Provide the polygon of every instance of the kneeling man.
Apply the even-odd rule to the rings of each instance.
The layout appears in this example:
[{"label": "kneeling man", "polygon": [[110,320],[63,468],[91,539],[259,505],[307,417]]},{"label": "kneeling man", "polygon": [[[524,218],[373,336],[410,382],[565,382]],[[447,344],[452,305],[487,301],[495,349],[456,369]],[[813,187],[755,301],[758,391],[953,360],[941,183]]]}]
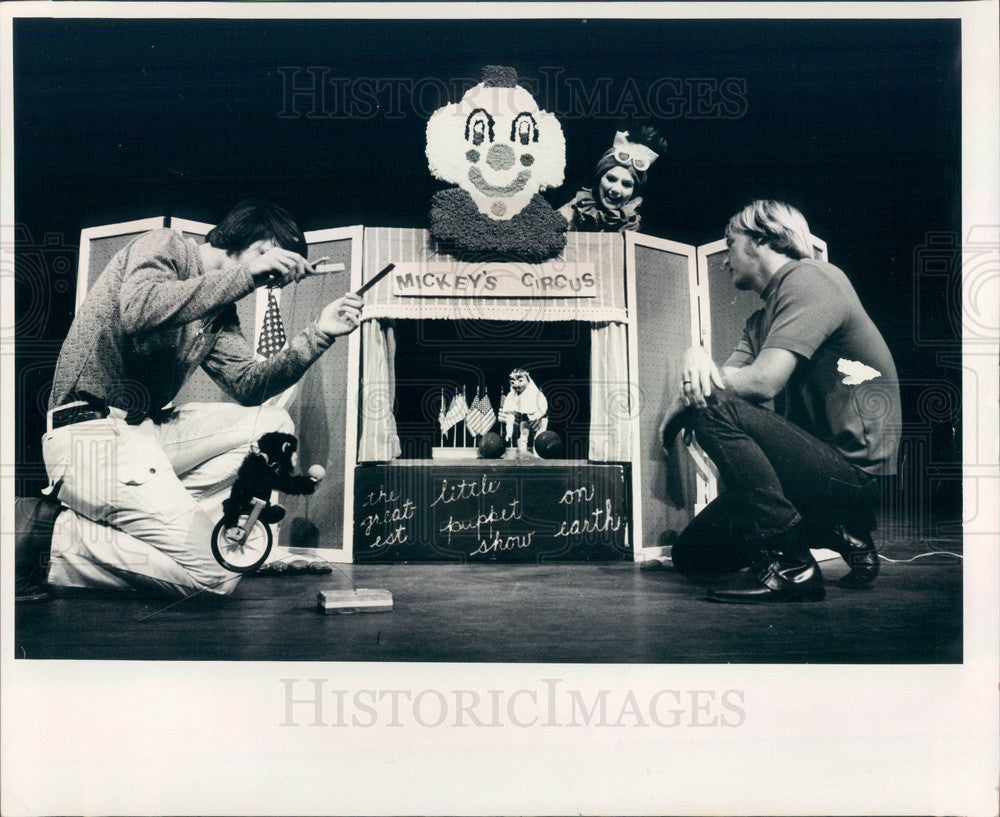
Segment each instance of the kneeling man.
[{"label": "kneeling man", "polygon": [[[726,489],[681,533],[671,552],[675,568],[686,575],[704,576],[750,569],[708,593],[711,601],[745,603],[821,600],[825,595],[823,578],[809,548],[833,548],[842,554],[852,568],[840,585],[857,588],[868,587],[878,574],[879,558],[872,540],[880,476],[894,473],[901,426],[898,379],[890,352],[845,274],[834,265],[814,259],[809,228],[801,212],[782,202],[757,200],[732,218],[727,226],[728,270],[736,288],[758,292],[764,305],[747,320],[742,339],[720,369],[701,346],[685,352],[679,393],[665,415],[661,429],[665,446],[680,427],[689,429],[717,467]],[[763,405],[774,400],[775,411]]]},{"label": "kneeling man", "polygon": [[[139,590],[179,597],[202,593],[225,596],[235,588],[239,576],[222,568],[211,555],[211,534],[224,500],[251,445],[266,432],[294,432],[291,419],[284,409],[260,404],[293,385],[338,337],[358,327],[363,300],[351,292],[322,308],[317,319],[265,361],[257,358],[241,331],[234,304],[260,286],[286,286],[311,272],[304,235],[286,211],[268,202],[250,199],[237,205],[200,245],[167,228],[141,235],[114,256],[88,292],[60,352],[51,393],[49,429],[43,440],[43,455],[53,494],[66,509],[51,523],[59,504],[45,503],[51,540],[42,534],[25,536],[24,553],[18,556],[18,598],[43,598],[47,586]],[[192,371],[201,366],[237,403],[198,403],[168,407]]]}]

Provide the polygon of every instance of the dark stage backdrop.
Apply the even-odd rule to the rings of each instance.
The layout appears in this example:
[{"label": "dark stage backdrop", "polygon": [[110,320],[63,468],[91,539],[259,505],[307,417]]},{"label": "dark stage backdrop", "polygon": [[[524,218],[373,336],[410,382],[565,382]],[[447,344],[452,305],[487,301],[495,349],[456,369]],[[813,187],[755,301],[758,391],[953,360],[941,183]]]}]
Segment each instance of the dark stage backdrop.
[{"label": "dark stage backdrop", "polygon": [[955,497],[959,408],[958,340],[953,295],[955,248],[960,228],[960,25],[951,21],[631,21],[627,20],[407,21],[42,20],[14,21],[14,57],[17,254],[17,406],[19,491],[35,490],[42,482],[39,436],[54,363],[73,312],[76,248],[81,228],[161,214],[215,223],[241,196],[267,194],[292,210],[306,230],[348,225],[426,227],[429,197],[441,186],[428,174],[424,152],[424,126],[430,113],[477,81],[482,64],[512,64],[544,108],[558,113],[567,139],[566,183],[544,195],[557,207],[585,183],[622,117],[657,126],[670,147],[651,170],[642,211],[644,232],[695,245],[718,239],[729,216],[754,197],[784,198],[804,210],[813,232],[828,241],[830,260],[845,269],[890,344],[903,380],[938,387],[943,400],[909,399],[903,407],[907,427],[927,436],[930,460],[943,466],[941,481],[924,485],[931,499]]}]

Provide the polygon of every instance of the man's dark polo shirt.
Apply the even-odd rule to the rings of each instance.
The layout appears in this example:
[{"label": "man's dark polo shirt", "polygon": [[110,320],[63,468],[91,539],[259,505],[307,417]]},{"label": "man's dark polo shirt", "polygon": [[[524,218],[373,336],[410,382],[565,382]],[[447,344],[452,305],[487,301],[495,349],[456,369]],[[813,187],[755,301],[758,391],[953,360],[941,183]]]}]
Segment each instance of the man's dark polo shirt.
[{"label": "man's dark polo shirt", "polygon": [[750,364],[764,348],[782,348],[795,354],[799,362],[784,391],[776,398],[776,410],[797,425],[839,450],[848,461],[870,474],[894,474],[901,427],[899,388],[894,362],[884,340],[862,306],[851,283],[839,268],[823,261],[806,259],[787,263],[778,270],[761,293],[765,305],[748,319],[742,338],[725,365],[740,367]]}]

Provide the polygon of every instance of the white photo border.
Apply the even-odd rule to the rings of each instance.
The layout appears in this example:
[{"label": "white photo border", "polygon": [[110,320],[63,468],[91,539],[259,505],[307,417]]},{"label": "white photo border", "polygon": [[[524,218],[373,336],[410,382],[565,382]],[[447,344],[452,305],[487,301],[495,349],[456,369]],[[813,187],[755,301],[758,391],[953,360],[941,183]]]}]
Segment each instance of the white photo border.
[{"label": "white photo border", "polygon": [[[997,475],[998,349],[992,344],[964,348],[965,392],[983,397],[965,405],[966,496],[979,513],[966,521],[964,577],[964,662],[955,666],[594,665],[13,661],[14,604],[10,580],[3,580],[0,768],[3,814],[396,814],[729,813],[868,814],[939,813],[994,816],[997,812],[998,645],[1000,641]],[[12,247],[14,216],[12,21],[15,17],[366,18],[538,17],[803,18],[959,18],[962,22],[963,236],[977,229],[997,241],[1000,140],[998,121],[997,1],[955,3],[471,4],[7,3],[0,7],[0,196],[2,245]],[[308,714],[296,703],[292,726],[286,723],[288,683],[293,678],[293,696],[308,697],[310,679],[322,679],[330,690],[525,691],[518,705],[544,699],[555,680],[592,698],[603,689],[628,689],[645,701],[662,689],[677,690],[690,721],[693,691],[731,692],[729,713],[739,728],[547,728],[544,707],[528,727],[509,721],[499,728],[378,724],[370,728],[311,726]],[[2,577],[12,576],[14,422],[0,423],[2,498]],[[12,338],[3,337],[2,416],[10,419],[14,402]],[[13,275],[1,276],[0,326],[13,327]],[[996,289],[977,297],[971,288],[991,282],[965,280],[963,292],[981,308],[996,302]]]}]

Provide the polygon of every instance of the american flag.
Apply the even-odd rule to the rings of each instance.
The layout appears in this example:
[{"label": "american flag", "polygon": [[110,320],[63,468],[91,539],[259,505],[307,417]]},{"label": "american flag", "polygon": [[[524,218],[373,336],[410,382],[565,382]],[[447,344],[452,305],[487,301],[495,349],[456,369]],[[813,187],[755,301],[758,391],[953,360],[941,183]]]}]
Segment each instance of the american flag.
[{"label": "american flag", "polygon": [[491,430],[497,421],[497,415],[493,407],[490,399],[488,395],[488,389],[486,389],[479,408],[486,418],[486,431]]},{"label": "american flag", "polygon": [[483,432],[478,429],[485,417],[481,414],[480,407],[481,400],[479,387],[477,387],[476,395],[469,407],[468,413],[466,417],[466,426],[469,432],[476,436],[480,436]]},{"label": "american flag", "polygon": [[488,396],[488,391],[481,397],[477,387],[477,394],[466,418],[466,426],[473,435],[480,436],[491,430],[495,424],[497,419]]},{"label": "american flag", "polygon": [[465,418],[469,411],[464,393],[460,394],[457,390],[441,423],[441,429],[444,434],[459,422]]},{"label": "american flag", "polygon": [[269,358],[283,349],[287,342],[287,337],[282,322],[277,300],[274,293],[273,289],[268,289],[268,302],[256,351],[265,358]]}]

